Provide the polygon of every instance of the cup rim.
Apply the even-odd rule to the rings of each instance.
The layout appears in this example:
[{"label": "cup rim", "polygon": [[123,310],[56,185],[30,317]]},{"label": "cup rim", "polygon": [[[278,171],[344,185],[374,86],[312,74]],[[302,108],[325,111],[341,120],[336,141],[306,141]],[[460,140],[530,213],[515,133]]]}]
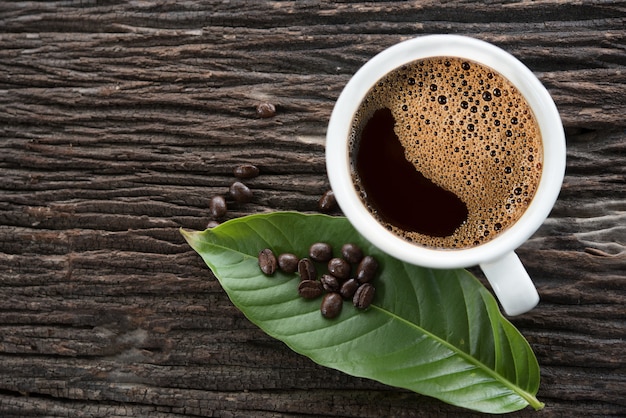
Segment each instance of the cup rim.
[{"label": "cup rim", "polygon": [[[433,268],[447,268],[468,267],[497,259],[520,246],[537,230],[548,216],[559,194],[565,171],[565,137],[559,113],[549,93],[532,71],[511,54],[492,44],[477,39],[459,35],[428,35],[407,40],[394,45],[379,53],[361,67],[348,82],[338,98],[331,115],[326,135],[326,164],[330,185],[344,214],[358,231],[373,244],[390,255],[410,263]],[[362,203],[353,184],[348,152],[350,132],[354,115],[370,88],[389,71],[416,60],[437,56],[453,56],[475,61],[492,68],[513,83],[523,95],[533,110],[541,132],[544,156],[541,178],[535,196],[519,220],[496,237],[478,246],[458,249],[437,249],[408,242],[388,230],[373,217]]]}]

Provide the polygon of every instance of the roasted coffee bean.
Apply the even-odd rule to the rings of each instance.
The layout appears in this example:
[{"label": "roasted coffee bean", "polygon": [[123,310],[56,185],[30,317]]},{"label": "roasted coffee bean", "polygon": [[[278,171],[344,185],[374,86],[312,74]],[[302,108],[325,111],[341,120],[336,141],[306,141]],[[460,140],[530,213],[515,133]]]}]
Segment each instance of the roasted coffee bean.
[{"label": "roasted coffee bean", "polygon": [[337,204],[336,199],[333,191],[331,190],[326,191],[318,201],[318,207],[319,211],[324,212],[330,212],[337,208]]},{"label": "roasted coffee bean", "polygon": [[352,278],[342,284],[339,291],[340,295],[345,299],[352,299],[357,289],[360,285],[356,279]]},{"label": "roasted coffee bean", "polygon": [[207,229],[211,229],[219,225],[219,222],[215,220],[212,220],[208,222],[206,227]]},{"label": "roasted coffee bean", "polygon": [[215,196],[210,199],[209,205],[209,209],[210,215],[214,218],[219,218],[224,217],[227,211],[227,207],[225,199],[221,196]]},{"label": "roasted coffee bean", "polygon": [[323,291],[322,285],[319,281],[315,280],[304,280],[299,283],[298,292],[300,296],[306,299],[314,299],[322,295]]},{"label": "roasted coffee bean", "polygon": [[365,283],[358,287],[353,297],[353,303],[356,308],[360,309],[364,309],[368,308],[371,304],[374,298],[375,288],[369,283]]},{"label": "roasted coffee bean", "polygon": [[276,109],[274,105],[270,103],[265,102],[259,104],[256,109],[257,113],[257,115],[261,118],[269,118],[274,116],[276,112]]},{"label": "roasted coffee bean", "polygon": [[342,258],[332,258],[328,263],[328,270],[330,274],[341,280],[344,280],[349,278],[351,270],[351,266],[347,261]]},{"label": "roasted coffee bean", "polygon": [[340,295],[336,292],[332,292],[326,294],[323,299],[321,305],[320,309],[323,316],[330,319],[338,316],[342,309],[343,301]]},{"label": "roasted coffee bean", "polygon": [[278,265],[281,270],[286,273],[295,273],[298,269],[298,265],[299,259],[295,254],[289,253],[283,253],[278,256]]},{"label": "roasted coffee bean", "polygon": [[275,273],[277,266],[277,260],[274,254],[271,249],[267,248],[262,250],[259,254],[258,259],[258,263],[263,273],[267,275],[271,275]]},{"label": "roasted coffee bean", "polygon": [[347,243],[342,246],[341,252],[344,259],[350,263],[355,264],[359,263],[362,259],[364,255],[362,250],[355,244],[351,243]]},{"label": "roasted coffee bean", "polygon": [[336,277],[333,276],[329,274],[324,274],[320,279],[320,281],[325,291],[330,292],[335,292],[339,290],[339,282]]},{"label": "roasted coffee bean", "polygon": [[257,177],[259,174],[259,169],[255,166],[251,164],[242,164],[242,165],[235,167],[233,171],[234,176],[241,179],[247,179]]},{"label": "roasted coffee bean", "polygon": [[309,257],[313,260],[319,262],[328,262],[332,257],[332,246],[326,243],[319,242],[311,245],[309,251]]},{"label": "roasted coffee bean", "polygon": [[229,189],[229,193],[232,198],[237,202],[242,203],[247,203],[252,200],[253,194],[251,190],[244,184],[240,182],[234,182]]},{"label": "roasted coffee bean", "polygon": [[369,282],[373,279],[375,274],[378,267],[378,262],[371,256],[365,256],[358,265],[356,273],[356,279],[361,283],[365,283]]},{"label": "roasted coffee bean", "polygon": [[317,273],[316,268],[312,260],[305,258],[301,258],[298,263],[298,271],[302,280],[317,280]]}]

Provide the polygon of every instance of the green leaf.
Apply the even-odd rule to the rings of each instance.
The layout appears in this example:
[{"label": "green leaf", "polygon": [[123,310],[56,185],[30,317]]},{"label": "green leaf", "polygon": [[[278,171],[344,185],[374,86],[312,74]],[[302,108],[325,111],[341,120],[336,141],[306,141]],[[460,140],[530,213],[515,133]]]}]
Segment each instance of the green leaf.
[{"label": "green leaf", "polygon": [[[322,365],[356,376],[368,378],[437,398],[445,402],[483,412],[502,413],[518,410],[530,405],[536,409],[544,407],[535,397],[539,384],[539,368],[535,356],[526,340],[501,314],[494,298],[480,282],[466,270],[432,270],[404,263],[380,251],[358,234],[346,218],[288,212],[278,212],[234,219],[204,232],[181,231],[188,242],[202,257],[218,279],[232,301],[250,320],[271,336],[282,341],[295,351]],[[290,251],[304,258],[310,245],[319,241],[329,242],[337,252],[344,243],[354,242],[380,262],[379,273],[374,282],[376,289],[375,301],[367,311],[360,311],[345,301],[341,314],[332,320],[322,317],[319,310],[321,300],[310,301],[300,298],[297,293],[298,279],[296,274],[285,274],[279,271],[269,278],[259,270],[257,255],[261,249],[270,248],[277,254]]]}]

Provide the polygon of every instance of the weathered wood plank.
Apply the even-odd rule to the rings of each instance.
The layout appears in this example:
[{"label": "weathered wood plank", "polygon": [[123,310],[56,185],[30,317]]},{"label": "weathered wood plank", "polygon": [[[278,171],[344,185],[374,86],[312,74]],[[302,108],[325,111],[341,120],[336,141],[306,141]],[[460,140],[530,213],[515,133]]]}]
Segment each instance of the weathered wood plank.
[{"label": "weathered wood plank", "polygon": [[[560,2],[386,2],[382,3],[288,2],[183,2],[3,2],[0,11],[0,416],[300,416],[308,414],[352,417],[474,415],[431,399],[321,368],[254,328],[234,307],[199,258],[184,243],[177,228],[203,229],[209,219],[207,208],[210,196],[227,192],[235,165],[249,161],[261,167],[261,175],[247,182],[255,194],[252,204],[231,205],[227,218],[274,210],[316,211],[318,198],[328,187],[324,163],[324,133],[335,98],[356,69],[381,49],[409,37],[432,33],[465,33],[500,45],[525,62],[547,86],[557,103],[567,130],[568,166],[563,190],[549,220],[518,252],[537,285],[542,301],[538,308],[513,320],[533,346],[543,370],[539,397],[547,403],[544,416],[618,416],[626,413],[626,361],[623,356],[626,327],[626,164],[625,2],[616,1]],[[263,100],[277,104],[276,117],[257,119],[254,107]],[[515,415],[534,416],[532,410]]]}]

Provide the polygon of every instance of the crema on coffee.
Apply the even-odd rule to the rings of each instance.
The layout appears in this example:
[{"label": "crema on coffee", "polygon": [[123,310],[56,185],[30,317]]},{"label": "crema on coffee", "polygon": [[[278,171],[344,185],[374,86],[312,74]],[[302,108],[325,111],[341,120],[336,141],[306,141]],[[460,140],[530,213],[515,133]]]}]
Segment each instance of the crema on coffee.
[{"label": "crema on coffee", "polygon": [[467,248],[489,241],[516,222],[523,214],[536,192],[541,175],[543,154],[539,128],[529,104],[513,84],[493,69],[469,60],[452,57],[434,57],[413,62],[388,73],[367,94],[354,117],[350,141],[350,155],[354,184],[364,204],[379,222],[399,236],[414,243],[437,248]]}]

